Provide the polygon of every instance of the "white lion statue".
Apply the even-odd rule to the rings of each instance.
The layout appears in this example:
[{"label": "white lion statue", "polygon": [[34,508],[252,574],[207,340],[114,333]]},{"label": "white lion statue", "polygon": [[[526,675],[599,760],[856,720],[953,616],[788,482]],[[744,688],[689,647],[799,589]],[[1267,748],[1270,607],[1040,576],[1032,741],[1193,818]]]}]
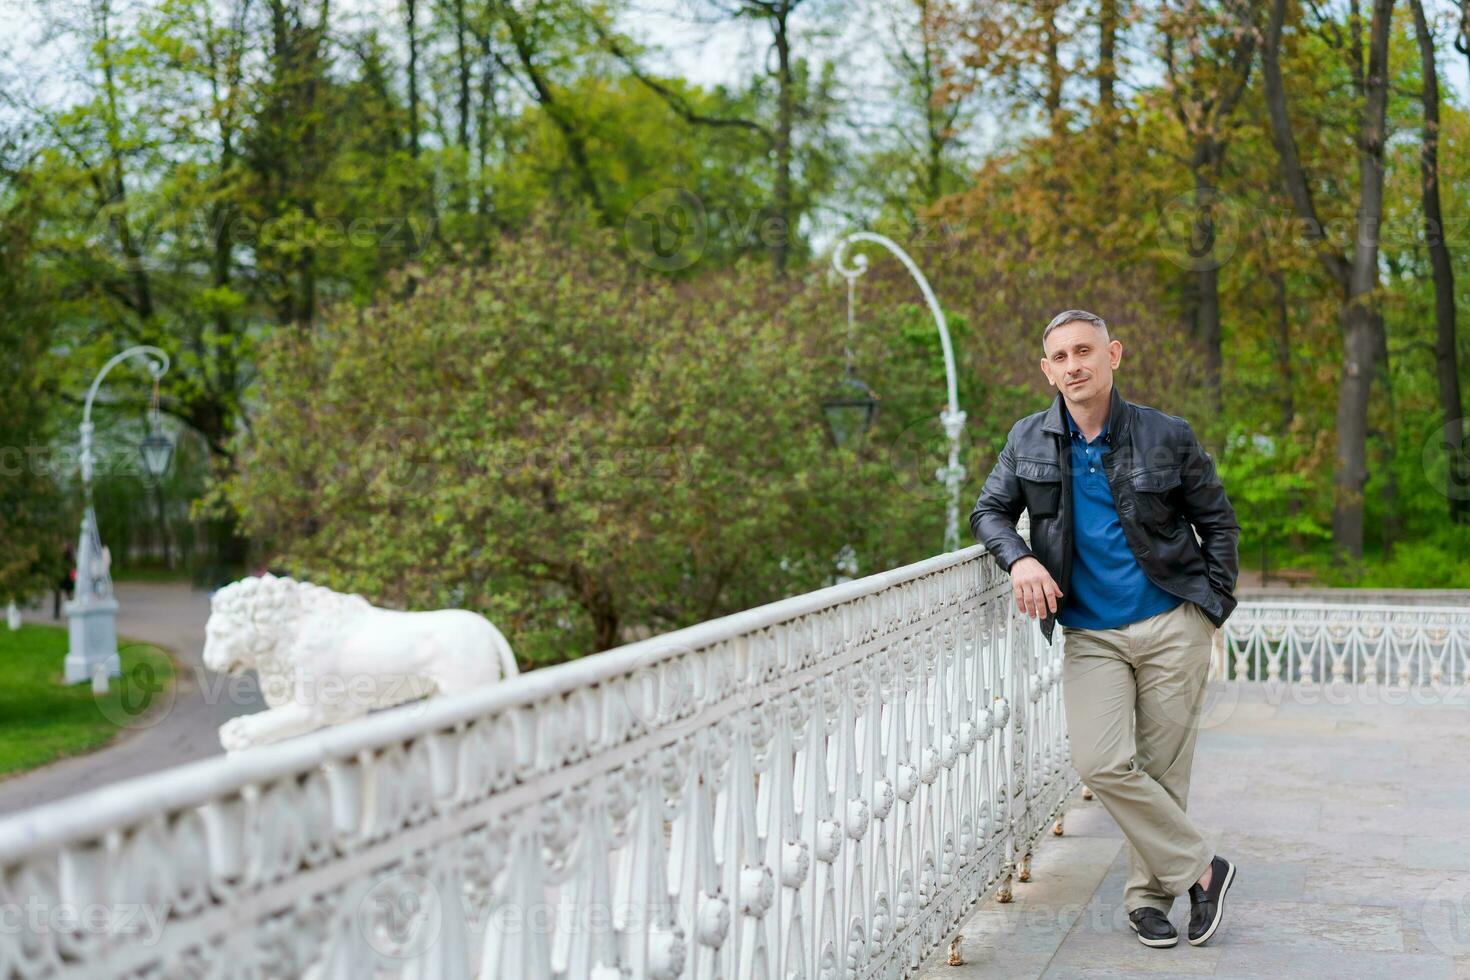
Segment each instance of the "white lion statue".
[{"label": "white lion statue", "polygon": [[231,674],[255,667],[268,710],[231,719],[219,728],[220,743],[229,752],[285,739],[429,695],[457,693],[518,674],[513,652],[501,632],[481,615],[463,610],[404,612],[376,608],[358,595],[348,595],[296,580],[267,574],[230,584],[214,593],[203,655],[206,668]]}]

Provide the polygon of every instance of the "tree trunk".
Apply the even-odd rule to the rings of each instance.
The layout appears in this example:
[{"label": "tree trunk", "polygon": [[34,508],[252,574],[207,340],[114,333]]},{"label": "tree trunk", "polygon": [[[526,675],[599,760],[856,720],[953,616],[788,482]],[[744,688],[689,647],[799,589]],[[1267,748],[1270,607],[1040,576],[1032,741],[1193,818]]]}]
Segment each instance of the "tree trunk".
[{"label": "tree trunk", "polygon": [[1470,468],[1465,457],[1463,411],[1458,369],[1454,280],[1451,258],[1445,238],[1439,190],[1438,150],[1440,124],[1439,107],[1440,100],[1434,40],[1429,30],[1421,0],[1410,0],[1421,63],[1423,83],[1423,127],[1421,143],[1421,188],[1425,230],[1435,295],[1436,342],[1436,368],[1442,419],[1442,434],[1448,462],[1447,493],[1450,522],[1458,524],[1470,524]]},{"label": "tree trunk", "polygon": [[1291,348],[1291,329],[1285,277],[1278,271],[1271,275],[1276,308],[1276,329],[1274,338],[1280,402],[1280,431],[1283,438],[1287,436],[1295,419],[1295,411],[1293,390],[1294,382]]},{"label": "tree trunk", "polygon": [[774,194],[775,218],[780,226],[776,231],[773,257],[777,276],[784,279],[786,275],[791,241],[794,230],[792,226],[792,136],[795,110],[788,19],[791,8],[790,0],[779,0],[771,15],[775,48],[778,58],[778,116],[775,137],[776,170]]},{"label": "tree trunk", "polygon": [[1194,246],[1203,248],[1204,260],[1196,271],[1197,298],[1194,329],[1195,339],[1204,354],[1206,378],[1213,407],[1218,414],[1222,407],[1222,384],[1223,362],[1221,344],[1221,329],[1218,264],[1213,257],[1215,233],[1212,209],[1216,191],[1202,166],[1195,169],[1195,229],[1203,240]]},{"label": "tree trunk", "polygon": [[526,25],[512,3],[501,0],[497,7],[507,28],[519,62],[531,85],[537,101],[562,136],[570,155],[580,188],[594,208],[600,221],[608,221],[608,212],[592,171],[586,141],[576,122],[557,99],[547,78],[535,60],[535,45]]},{"label": "tree trunk", "polygon": [[1381,493],[1383,512],[1382,520],[1376,522],[1383,558],[1390,558],[1400,533],[1399,494],[1397,472],[1394,466],[1394,447],[1398,444],[1397,421],[1385,326],[1381,315],[1375,315],[1373,322],[1377,369],[1386,403],[1386,411],[1382,413],[1384,428],[1370,428],[1370,435],[1378,438],[1377,465],[1381,468],[1383,483]]},{"label": "tree trunk", "polygon": [[146,342],[152,341],[150,322],[154,314],[152,286],[140,246],[133,234],[128,214],[128,194],[125,155],[121,132],[121,122],[110,21],[111,5],[106,2],[97,5],[98,48],[101,56],[105,99],[107,104],[106,135],[108,147],[108,189],[112,199],[104,203],[113,209],[110,223],[127,264],[127,275],[134,288],[130,304],[144,328],[140,338]]},{"label": "tree trunk", "polygon": [[458,142],[461,148],[468,153],[470,145],[470,111],[471,74],[466,37],[467,31],[466,26],[464,0],[454,0],[454,24],[456,47],[458,86],[457,110],[458,114]]},{"label": "tree trunk", "polygon": [[[1292,428],[1295,421],[1294,382],[1290,313],[1285,276],[1277,269],[1271,275],[1276,311],[1275,335],[1274,340],[1280,402],[1280,440],[1284,446],[1292,437]],[[1303,506],[1302,494],[1294,488],[1288,491],[1287,500],[1288,513],[1294,519],[1301,513]],[[1288,536],[1289,548],[1293,555],[1299,555],[1305,546],[1301,533],[1293,527]]]},{"label": "tree trunk", "polygon": [[941,194],[942,186],[944,154],[949,137],[943,111],[939,103],[938,81],[934,53],[934,27],[929,0],[919,0],[920,34],[922,49],[918,82],[924,103],[927,143],[925,165],[925,203],[934,204]]},{"label": "tree trunk", "polygon": [[170,540],[163,486],[161,479],[154,487],[155,511],[159,540],[159,549],[163,567],[170,569],[174,568],[173,554],[170,544]]},{"label": "tree trunk", "polygon": [[[1221,173],[1228,145],[1227,124],[1248,83],[1256,50],[1254,24],[1241,24],[1232,19],[1220,25],[1235,28],[1237,36],[1229,49],[1228,70],[1218,57],[1190,52],[1183,68],[1176,58],[1172,23],[1164,23],[1165,65],[1174,111],[1183,130],[1192,136],[1192,147],[1187,164],[1194,182],[1193,212],[1188,254],[1193,266],[1193,336],[1204,357],[1211,402],[1217,414],[1222,409],[1223,362],[1219,283],[1220,255],[1216,252],[1218,196],[1215,185]],[[1116,0],[1106,0],[1103,16],[1104,29],[1116,32]],[[1210,85],[1201,88],[1202,64],[1209,64]]]},{"label": "tree trunk", "polygon": [[1351,263],[1348,306],[1344,320],[1344,361],[1338,408],[1338,468],[1333,526],[1334,540],[1339,549],[1356,558],[1362,557],[1364,508],[1363,491],[1367,481],[1366,446],[1368,404],[1383,325],[1372,296],[1379,284],[1378,263],[1383,200],[1385,127],[1388,90],[1388,54],[1393,0],[1374,0],[1364,101],[1358,142],[1359,190],[1356,237]]},{"label": "tree trunk", "polygon": [[[1115,94],[1116,70],[1115,54],[1119,20],[1119,0],[1100,0],[1099,11],[1099,44],[1097,74],[1099,117],[1107,125],[1115,118],[1117,108]],[[1113,134],[1109,131],[1108,135],[1111,139]]]},{"label": "tree trunk", "polygon": [[1330,248],[1312,202],[1310,186],[1300,162],[1287,109],[1280,63],[1280,47],[1286,0],[1273,0],[1263,53],[1264,87],[1273,140],[1280,158],[1283,181],[1309,241],[1326,269],[1343,291],[1343,306],[1338,316],[1343,336],[1343,354],[1336,415],[1337,440],[1334,485],[1333,540],[1338,552],[1357,560],[1362,557],[1368,401],[1377,357],[1377,316],[1373,294],[1378,284],[1378,243],[1383,203],[1383,153],[1388,84],[1388,43],[1393,0],[1374,0],[1367,72],[1358,140],[1359,194],[1355,245],[1350,260]]},{"label": "tree trunk", "polygon": [[408,49],[408,63],[407,70],[410,152],[413,157],[418,158],[420,146],[418,72],[418,41],[416,25],[417,0],[405,0],[405,21]]},{"label": "tree trunk", "polygon": [[583,607],[592,620],[596,651],[603,651],[619,646],[621,638],[621,624],[613,594],[607,582],[594,574],[579,567],[573,569],[574,587]]},{"label": "tree trunk", "polygon": [[489,184],[489,152],[493,119],[497,116],[495,101],[495,61],[489,30],[477,35],[481,65],[480,89],[476,125],[476,211],[482,261],[489,259],[492,196]]},{"label": "tree trunk", "polygon": [[1060,51],[1061,33],[1056,18],[1059,0],[1045,0],[1044,8],[1046,92],[1045,102],[1050,134],[1053,138],[1061,136],[1065,129],[1065,122],[1062,116],[1062,103],[1065,72],[1060,63]]}]

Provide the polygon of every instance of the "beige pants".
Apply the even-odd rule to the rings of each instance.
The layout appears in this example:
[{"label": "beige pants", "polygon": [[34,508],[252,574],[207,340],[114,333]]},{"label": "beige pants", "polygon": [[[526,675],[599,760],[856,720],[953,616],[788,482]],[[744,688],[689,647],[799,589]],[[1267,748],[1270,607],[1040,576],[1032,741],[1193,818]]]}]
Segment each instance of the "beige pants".
[{"label": "beige pants", "polygon": [[1184,814],[1191,770],[1215,627],[1195,603],[1185,600],[1173,609],[1117,629],[1093,630],[1064,627],[1063,695],[1073,764],[1082,779],[1117,822],[1130,844],[1130,873],[1123,895],[1127,912],[1149,905],[1168,913],[1175,896],[1185,893],[1208,868],[1214,852]]}]

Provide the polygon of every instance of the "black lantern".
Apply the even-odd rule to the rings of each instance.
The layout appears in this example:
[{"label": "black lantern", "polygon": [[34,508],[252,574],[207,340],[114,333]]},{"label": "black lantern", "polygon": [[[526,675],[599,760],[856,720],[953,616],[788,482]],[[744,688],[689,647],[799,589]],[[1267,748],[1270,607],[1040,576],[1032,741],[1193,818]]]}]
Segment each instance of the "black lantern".
[{"label": "black lantern", "polygon": [[850,447],[854,449],[860,448],[877,412],[878,404],[877,397],[869,386],[857,378],[850,365],[836,392],[821,404],[834,442],[838,448]]},{"label": "black lantern", "polygon": [[161,425],[159,370],[154,372],[151,404],[147,416],[149,431],[139,446],[145,470],[156,484],[160,484],[169,467],[174,447],[170,439],[165,434]]},{"label": "black lantern", "polygon": [[173,444],[160,428],[153,428],[140,444],[139,448],[145,470],[156,482],[160,482],[169,468],[174,447]]}]

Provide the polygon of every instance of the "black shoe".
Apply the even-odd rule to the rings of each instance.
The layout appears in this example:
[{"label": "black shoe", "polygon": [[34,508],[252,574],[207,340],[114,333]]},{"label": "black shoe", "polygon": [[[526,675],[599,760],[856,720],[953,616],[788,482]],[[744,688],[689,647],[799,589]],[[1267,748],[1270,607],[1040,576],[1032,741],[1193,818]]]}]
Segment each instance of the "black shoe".
[{"label": "black shoe", "polygon": [[1204,944],[1213,936],[1223,920],[1225,895],[1233,882],[1236,870],[1234,864],[1216,854],[1212,861],[1212,873],[1209,888],[1202,888],[1197,884],[1191,885],[1188,890],[1191,903],[1191,912],[1188,934],[1189,943],[1196,946]]},{"label": "black shoe", "polygon": [[1178,932],[1164,913],[1157,908],[1144,906],[1129,913],[1130,924],[1138,936],[1139,941],[1147,946],[1160,948],[1176,946],[1178,938]]}]

